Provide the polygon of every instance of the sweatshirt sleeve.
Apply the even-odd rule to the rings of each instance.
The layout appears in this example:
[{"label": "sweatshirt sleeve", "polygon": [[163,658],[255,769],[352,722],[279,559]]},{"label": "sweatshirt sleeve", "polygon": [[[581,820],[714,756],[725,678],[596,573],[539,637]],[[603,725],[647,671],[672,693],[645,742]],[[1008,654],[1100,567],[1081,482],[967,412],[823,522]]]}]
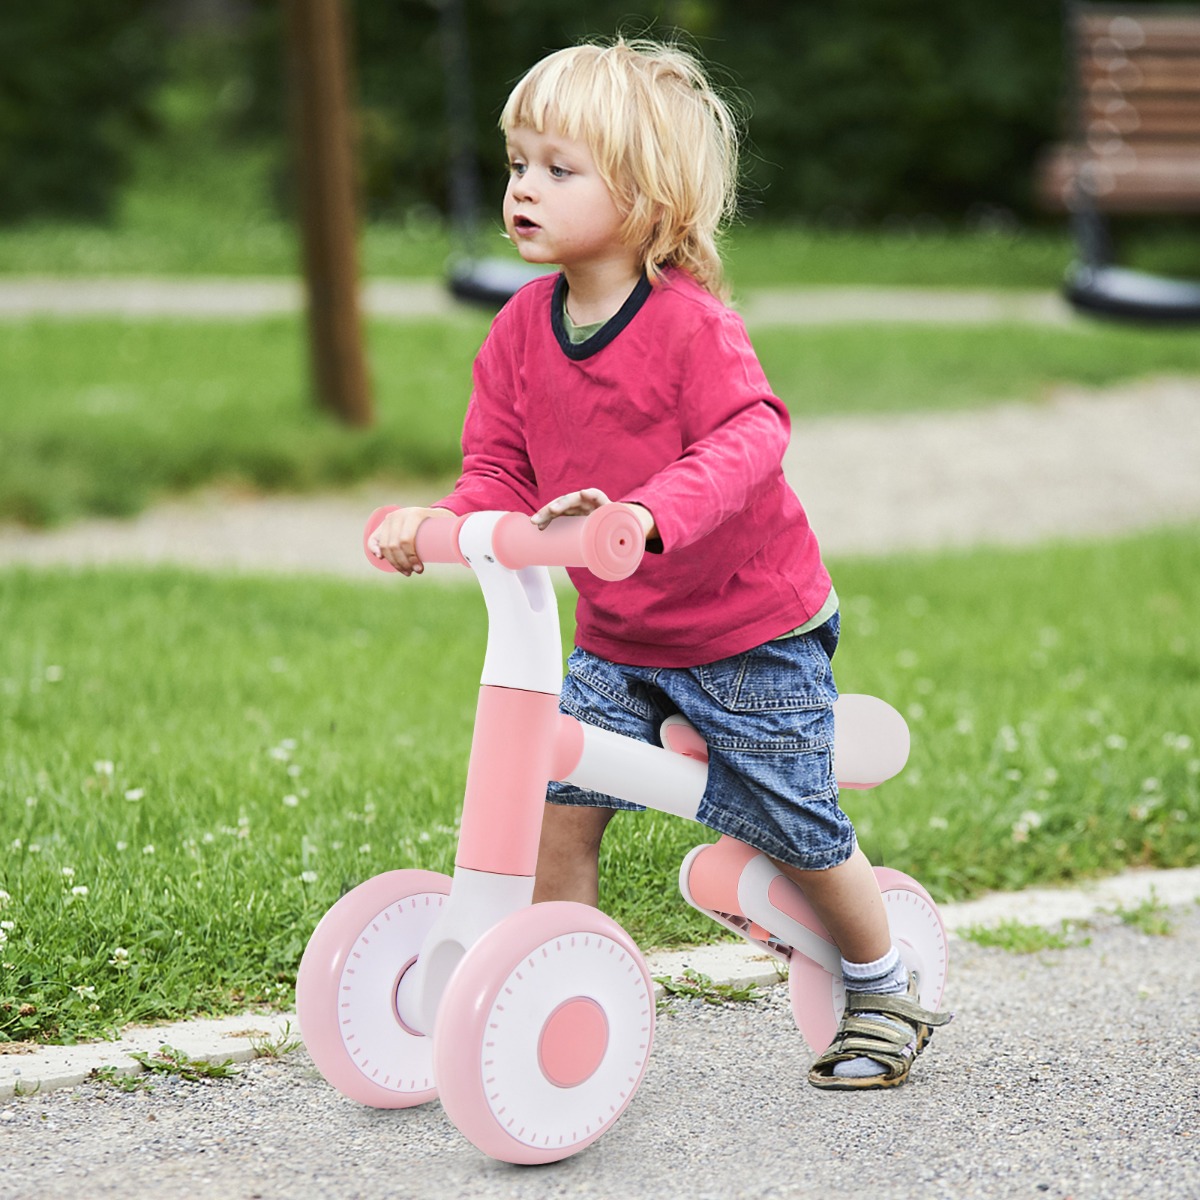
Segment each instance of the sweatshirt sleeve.
[{"label": "sweatshirt sleeve", "polygon": [[453,493],[434,504],[462,515],[472,512],[495,510],[533,512],[538,508],[536,481],[516,407],[515,373],[509,356],[504,353],[502,323],[497,320],[474,361],[472,393],[465,416],[462,439],[463,466]]},{"label": "sweatshirt sleeve", "polygon": [[681,456],[620,499],[643,505],[653,514],[665,552],[692,544],[750,506],[764,490],[778,480],[790,433],[790,417],[784,404],[772,392],[740,318],[728,309],[704,322],[684,349],[687,367],[678,403],[682,450]]}]

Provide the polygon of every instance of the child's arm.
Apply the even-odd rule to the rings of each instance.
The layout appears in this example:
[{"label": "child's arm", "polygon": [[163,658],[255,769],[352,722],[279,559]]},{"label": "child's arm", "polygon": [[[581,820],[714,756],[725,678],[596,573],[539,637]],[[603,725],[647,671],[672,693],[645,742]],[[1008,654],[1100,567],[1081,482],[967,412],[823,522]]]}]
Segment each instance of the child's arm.
[{"label": "child's arm", "polygon": [[454,513],[447,509],[438,507],[410,507],[397,509],[388,515],[368,540],[368,546],[372,553],[392,564],[398,571],[406,576],[423,573],[424,566],[416,550],[416,535],[418,529],[425,519],[455,517]]}]

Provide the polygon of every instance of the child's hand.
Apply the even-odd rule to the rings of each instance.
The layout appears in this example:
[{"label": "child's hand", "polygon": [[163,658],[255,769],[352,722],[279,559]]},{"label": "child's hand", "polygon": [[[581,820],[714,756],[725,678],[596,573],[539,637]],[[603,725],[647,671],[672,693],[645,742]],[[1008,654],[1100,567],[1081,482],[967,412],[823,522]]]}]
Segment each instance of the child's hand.
[{"label": "child's hand", "polygon": [[454,513],[446,509],[436,508],[408,507],[398,509],[388,515],[368,540],[368,547],[372,553],[392,564],[398,571],[406,576],[423,573],[424,566],[417,553],[415,542],[418,528],[425,519],[455,517]]},{"label": "child's hand", "polygon": [[545,529],[553,519],[562,516],[585,516],[601,506],[610,503],[609,497],[600,489],[588,488],[561,496],[547,504],[531,517],[532,522],[541,529]]},{"label": "child's hand", "polygon": [[[562,516],[586,516],[596,509],[611,502],[608,496],[600,489],[588,488],[556,498],[533,515],[530,520],[541,529],[545,529],[554,518]],[[629,504],[641,522],[647,540],[658,536],[653,516],[648,509],[636,504]]]}]

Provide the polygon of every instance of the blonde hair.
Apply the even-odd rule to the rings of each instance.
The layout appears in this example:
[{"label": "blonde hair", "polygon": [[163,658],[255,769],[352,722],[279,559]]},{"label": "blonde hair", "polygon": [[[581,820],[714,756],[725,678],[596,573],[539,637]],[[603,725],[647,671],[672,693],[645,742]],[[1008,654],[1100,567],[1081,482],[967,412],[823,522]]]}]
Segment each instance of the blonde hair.
[{"label": "blonde hair", "polygon": [[713,294],[724,295],[723,268],[716,240],[724,223],[735,215],[739,128],[732,107],[717,93],[695,56],[678,46],[651,41],[616,39],[610,44],[587,43],[557,51],[538,62],[513,88],[499,120],[505,135],[522,126],[543,134],[551,125],[568,138],[585,142],[624,220],[621,234],[626,244],[636,248],[651,282],[656,282],[664,267],[681,267]]}]

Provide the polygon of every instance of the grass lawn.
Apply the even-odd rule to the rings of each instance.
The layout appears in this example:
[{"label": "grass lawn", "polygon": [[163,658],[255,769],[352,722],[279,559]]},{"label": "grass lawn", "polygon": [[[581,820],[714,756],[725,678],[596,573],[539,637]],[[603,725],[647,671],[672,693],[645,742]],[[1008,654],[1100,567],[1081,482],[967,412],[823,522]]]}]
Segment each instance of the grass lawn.
[{"label": "grass lawn", "polygon": [[[1008,232],[945,229],[917,231],[828,230],[802,225],[749,221],[732,229],[724,244],[729,276],[738,293],[757,287],[872,286],[1056,289],[1075,253],[1064,228],[1052,226]],[[0,229],[0,275],[209,275],[237,277],[295,275],[300,263],[297,231],[249,199],[220,207],[211,203],[211,192],[199,184],[183,194],[159,191],[136,191],[126,199],[122,215],[111,225],[46,222]],[[423,278],[441,276],[451,255],[465,252],[436,214],[424,213],[403,220],[366,222],[360,237],[360,267],[367,278]],[[1121,251],[1124,264],[1172,275],[1200,275],[1200,241],[1184,232],[1146,229],[1128,238]],[[496,222],[479,234],[480,253],[502,257],[513,254]]]},{"label": "grass lawn", "polygon": [[[212,577],[173,571],[7,572],[0,579],[0,1039],[69,1039],[100,1035],[126,1022],[289,1002],[300,953],[319,916],[349,886],[390,867],[450,868],[484,633],[483,605],[475,590],[419,581],[303,581]],[[940,900],[1110,872],[1129,864],[1189,865],[1200,851],[1200,751],[1193,740],[1200,703],[1200,640],[1193,614],[1200,540],[1194,528],[1108,543],[834,563],[846,626],[837,664],[841,689],[882,694],[904,712],[913,730],[913,760],[895,783],[844,798],[870,856],[920,878]],[[651,814],[619,821],[605,846],[603,903],[645,947],[713,937],[717,932],[674,894],[677,862],[704,832],[678,819]]]},{"label": "grass lawn", "polygon": [[[303,326],[297,317],[243,322],[196,322],[44,319],[0,324],[0,518],[45,525],[87,513],[135,513],[154,497],[213,483],[283,491],[333,487],[379,475],[403,481],[453,473],[459,463],[459,433],[470,385],[470,363],[487,329],[487,317],[466,312],[451,320],[410,323],[373,321],[368,328],[369,355],[376,388],[378,423],[368,431],[347,430],[318,412],[309,398]],[[755,341],[774,386],[798,416],[966,408],[1011,399],[1039,402],[1056,382],[1101,385],[1158,371],[1200,375],[1200,341],[1188,333],[1083,325],[1076,328],[871,326],[760,330]]]}]

